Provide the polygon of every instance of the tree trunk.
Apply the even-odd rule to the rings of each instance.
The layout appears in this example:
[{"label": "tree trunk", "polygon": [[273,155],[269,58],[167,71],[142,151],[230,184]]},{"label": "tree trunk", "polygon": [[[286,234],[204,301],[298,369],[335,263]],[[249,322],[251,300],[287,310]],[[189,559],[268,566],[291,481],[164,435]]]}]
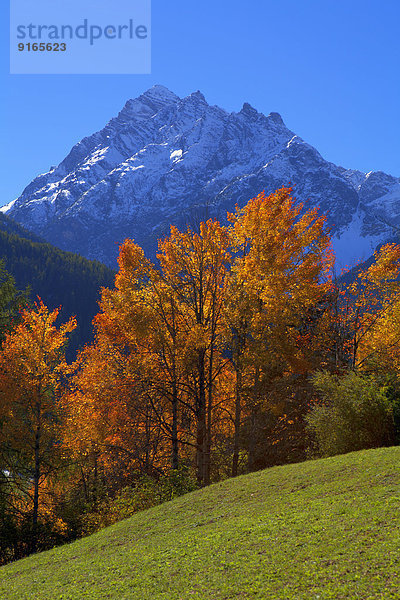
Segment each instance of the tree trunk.
[{"label": "tree trunk", "polygon": [[86,479],[83,468],[81,465],[81,470],[83,489],[85,502],[88,502],[89,500],[89,496],[87,486]]},{"label": "tree trunk", "polygon": [[212,342],[212,346],[210,350],[208,381],[208,398],[206,420],[207,418],[206,427],[206,433],[204,463],[204,485],[210,485],[211,469],[211,443],[212,421],[213,395],[213,354],[214,346]]},{"label": "tree trunk", "polygon": [[241,396],[242,378],[242,374],[240,368],[237,368],[236,375],[236,391],[235,408],[234,431],[234,446],[232,464],[232,475],[233,477],[237,476],[238,472],[239,452],[240,448],[239,445],[240,435],[241,413]]},{"label": "tree trunk", "polygon": [[249,435],[250,435],[249,450],[249,454],[248,461],[249,471],[254,471],[256,462],[256,446],[257,434],[256,430],[257,426],[257,412],[258,404],[259,382],[259,369],[260,368],[256,367],[255,377],[253,387],[253,405],[251,409],[251,416],[250,414],[251,423]]},{"label": "tree trunk", "polygon": [[97,452],[94,457],[94,473],[93,490],[93,494],[92,496],[93,500],[93,504],[96,508],[98,500],[98,469]]},{"label": "tree trunk", "polygon": [[200,486],[204,486],[204,465],[205,443],[206,439],[205,432],[205,413],[204,406],[199,406],[197,418],[197,428],[196,451],[197,480]]},{"label": "tree trunk", "polygon": [[203,350],[199,352],[198,364],[199,386],[197,414],[197,428],[196,451],[197,480],[199,485],[202,486],[205,484],[205,464],[206,442],[206,405],[205,382],[205,353]]},{"label": "tree trunk", "polygon": [[[38,520],[39,498],[39,493],[40,469],[40,443],[41,431],[40,418],[37,426],[35,435],[34,458],[34,490],[33,505],[32,528],[32,552],[35,552],[37,549],[38,537]],[[40,413],[40,408],[38,410]]]},{"label": "tree trunk", "polygon": [[355,369],[356,363],[357,354],[358,346],[358,338],[357,333],[358,335],[359,314],[359,309],[357,309],[356,313],[356,317],[354,327],[353,349],[352,356],[352,368]]},{"label": "tree trunk", "polygon": [[176,349],[176,337],[177,335],[175,313],[175,303],[173,297],[171,297],[172,323],[172,338],[173,342],[172,365],[173,380],[172,383],[172,429],[171,433],[172,439],[172,467],[175,471],[179,466],[179,451],[178,428],[178,389],[177,380]]},{"label": "tree trunk", "polygon": [[176,382],[174,380],[173,387],[172,410],[173,414],[172,427],[172,467],[175,471],[179,466],[179,458],[178,435],[178,399]]}]

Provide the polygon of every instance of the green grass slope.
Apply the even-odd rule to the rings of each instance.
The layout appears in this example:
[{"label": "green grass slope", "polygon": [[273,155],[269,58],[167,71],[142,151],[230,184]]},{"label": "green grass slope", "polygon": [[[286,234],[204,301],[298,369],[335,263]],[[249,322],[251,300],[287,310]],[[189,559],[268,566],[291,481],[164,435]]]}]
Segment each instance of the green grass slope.
[{"label": "green grass slope", "polygon": [[400,599],[400,447],[354,453],[333,458],[274,468],[211,486],[134,516],[83,540],[20,561],[0,568],[0,598],[10,600],[35,599],[64,600],[69,599],[154,600],[213,599],[293,599],[297,600],[352,599]]}]

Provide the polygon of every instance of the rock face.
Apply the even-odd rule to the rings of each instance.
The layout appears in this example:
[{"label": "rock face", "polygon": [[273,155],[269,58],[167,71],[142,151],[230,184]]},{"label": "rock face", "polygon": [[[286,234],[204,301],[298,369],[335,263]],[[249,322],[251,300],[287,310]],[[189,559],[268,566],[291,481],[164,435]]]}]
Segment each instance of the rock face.
[{"label": "rock face", "polygon": [[131,236],[153,256],[157,238],[168,232],[170,223],[180,226],[209,217],[225,218],[227,210],[232,210],[236,204],[243,205],[262,190],[269,193],[284,185],[295,184],[295,197],[309,208],[316,205],[327,214],[340,264],[349,263],[369,256],[378,244],[393,235],[390,225],[400,223],[400,179],[381,172],[364,173],[339,167],[324,160],[318,152],[287,128],[278,113],[262,114],[246,103],[239,113],[229,113],[216,106],[210,106],[199,91],[183,99],[161,86],[155,86],[136,99],[129,100],[119,114],[100,131],[78,143],[58,166],[33,180],[19,197],[1,210],[26,227],[63,249],[77,252],[88,258],[96,258],[114,267],[119,243]]}]

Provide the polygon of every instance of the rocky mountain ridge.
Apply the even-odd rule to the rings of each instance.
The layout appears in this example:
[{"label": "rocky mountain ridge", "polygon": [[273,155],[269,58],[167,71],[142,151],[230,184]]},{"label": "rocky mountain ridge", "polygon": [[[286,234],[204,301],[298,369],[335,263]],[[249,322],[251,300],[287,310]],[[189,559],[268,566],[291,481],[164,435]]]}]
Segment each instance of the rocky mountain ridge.
[{"label": "rocky mountain ridge", "polygon": [[327,215],[340,265],[369,257],[377,245],[393,235],[392,225],[400,224],[400,179],[379,171],[367,173],[343,168],[323,159],[318,151],[287,128],[279,114],[272,111],[267,117],[246,103],[239,112],[229,113],[217,106],[210,106],[199,90],[183,99],[161,86],[155,86],[134,100],[129,100],[118,115],[101,130],[79,142],[59,165],[34,179],[17,199],[0,209],[24,226],[62,249],[77,252],[88,258],[96,258],[114,267],[119,243],[131,236],[153,256],[157,238],[168,232],[170,223],[180,226],[209,217],[225,218],[227,210],[232,210],[236,204],[243,205],[262,190],[269,193],[284,185],[295,184],[295,197],[309,208],[316,205]]}]

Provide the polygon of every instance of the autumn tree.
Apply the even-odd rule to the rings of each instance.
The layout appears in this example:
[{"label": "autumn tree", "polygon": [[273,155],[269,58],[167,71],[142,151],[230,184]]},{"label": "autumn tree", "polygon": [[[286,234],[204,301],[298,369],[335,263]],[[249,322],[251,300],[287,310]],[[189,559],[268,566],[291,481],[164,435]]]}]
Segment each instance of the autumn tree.
[{"label": "autumn tree", "polygon": [[283,188],[268,196],[261,194],[230,216],[230,224],[227,228],[212,220],[201,224],[197,232],[189,228],[182,232],[172,226],[169,237],[159,242],[158,265],[152,263],[132,240],[126,240],[121,249],[115,289],[103,289],[99,315],[95,318],[96,342],[82,354],[83,361],[70,402],[73,415],[87,416],[75,420],[76,439],[70,445],[76,448],[89,431],[94,455],[101,450],[104,456],[123,454],[140,470],[155,473],[177,468],[181,459],[194,458],[199,484],[209,484],[212,471],[212,452],[218,438],[219,470],[222,455],[231,449],[231,474],[238,474],[240,455],[248,454],[248,469],[256,468],[256,456],[266,452],[264,424],[269,423],[274,445],[284,438],[287,447],[294,443],[294,427],[301,429],[307,400],[312,392],[309,374],[331,362],[333,354],[341,360],[363,344],[372,328],[377,308],[392,298],[396,250],[384,251],[374,267],[345,293],[331,281],[331,273],[334,259],[324,217],[315,209],[307,211],[293,200],[291,188]]},{"label": "autumn tree", "polygon": [[[111,360],[106,364],[101,360],[100,340],[113,349],[113,356],[120,356],[126,373],[116,381],[114,399],[110,399],[110,407],[118,404],[124,392],[119,392],[122,381],[131,381],[131,395],[126,405],[138,415],[148,405],[151,410],[150,429],[159,441],[158,450],[158,468],[163,468],[162,455],[165,448],[165,440],[169,440],[171,451],[171,468],[176,469],[179,465],[180,455],[188,456],[195,450],[198,480],[202,485],[210,482],[213,417],[219,410],[215,400],[219,384],[217,380],[227,361],[223,354],[222,316],[227,268],[230,262],[229,241],[226,229],[212,220],[201,224],[198,234],[189,228],[183,233],[172,227],[170,236],[159,243],[159,269],[145,257],[143,251],[131,240],[126,240],[120,251],[119,268],[114,289],[103,289],[100,306],[101,310],[96,319],[97,340],[91,351],[92,357],[78,377],[82,389],[98,389],[108,376]],[[105,366],[102,372],[90,367],[99,351],[98,359]],[[93,379],[94,370],[98,376]]]},{"label": "autumn tree", "polygon": [[[398,344],[399,332],[394,326],[396,320],[394,307],[399,303],[400,286],[398,280],[400,272],[400,246],[396,244],[385,244],[375,254],[375,259],[368,269],[360,271],[355,279],[348,287],[345,294],[346,302],[343,307],[346,317],[346,322],[349,333],[349,361],[352,368],[361,367],[375,351],[374,346],[380,337],[380,349],[394,347]],[[391,321],[392,327],[387,327]]]},{"label": "autumn tree", "polygon": [[291,188],[283,188],[268,196],[262,193],[248,202],[245,207],[228,216],[231,222],[230,236],[235,255],[230,277],[230,300],[227,317],[231,339],[232,355],[236,373],[235,441],[232,474],[237,473],[242,406],[245,397],[247,420],[251,422],[249,438],[250,468],[254,449],[257,414],[260,408],[264,406],[272,382],[291,372],[305,372],[310,366],[307,357],[307,319],[311,310],[324,298],[331,288],[331,272],[334,260],[325,217],[319,215],[317,208],[303,212],[303,205],[294,203]]},{"label": "autumn tree", "polygon": [[114,289],[102,289],[100,311],[95,320],[95,341],[80,354],[77,364],[78,369],[64,402],[67,413],[64,442],[80,465],[82,486],[87,501],[94,502],[98,494],[96,490],[100,476],[104,477],[107,489],[111,494],[121,485],[133,485],[138,476],[158,477],[170,468],[177,469],[179,465],[179,447],[183,442],[183,426],[180,411],[183,394],[181,382],[182,376],[182,355],[185,341],[174,299],[162,280],[160,273],[132,240],[126,240],[120,251],[119,266]]},{"label": "autumn tree", "polygon": [[400,247],[392,243],[383,246],[375,253],[373,263],[367,268],[360,266],[345,274],[333,284],[329,292],[318,305],[315,313],[314,334],[319,351],[319,368],[332,372],[343,372],[349,369],[363,369],[367,363],[386,352],[391,347],[395,347],[398,339],[396,335],[396,310],[400,288],[398,278],[400,271]]},{"label": "autumn tree", "polygon": [[97,316],[96,321],[99,330],[115,347],[123,347],[129,352],[131,372],[135,374],[137,383],[136,396],[141,396],[143,402],[152,406],[154,419],[159,423],[164,435],[171,441],[171,467],[176,470],[179,465],[179,446],[182,441],[182,426],[180,433],[178,424],[180,407],[184,395],[183,384],[183,358],[186,339],[180,310],[175,296],[164,280],[162,273],[152,262],[145,258],[143,251],[131,240],[126,240],[120,251],[119,262],[119,271],[116,277],[115,290],[103,290],[101,305],[102,312]]},{"label": "autumn tree", "polygon": [[[289,189],[284,188],[267,198],[263,193],[231,217],[231,226],[225,227],[212,220],[200,224],[198,232],[188,228],[182,232],[172,226],[169,237],[159,242],[158,265],[153,264],[132,240],[126,240],[121,248],[115,289],[103,289],[99,315],[95,319],[97,341],[86,357],[82,373],[78,376],[80,392],[74,397],[78,404],[92,397],[92,410],[98,413],[101,406],[116,415],[128,408],[136,416],[148,406],[151,410],[147,429],[157,441],[158,467],[162,469],[165,439],[170,441],[172,469],[177,469],[181,455],[187,458],[194,449],[198,483],[208,484],[211,476],[213,440],[225,441],[228,447],[233,434],[233,474],[237,474],[243,419],[256,418],[257,408],[263,401],[267,384],[289,370],[293,371],[305,362],[302,339],[305,312],[315,305],[330,285],[328,274],[332,261],[329,238],[324,229],[324,220],[315,210],[301,214],[302,207],[294,205]],[[114,381],[114,394],[105,391],[109,380]],[[110,370],[115,368],[117,356],[120,367],[110,378]],[[131,390],[128,396],[124,382],[128,382]],[[93,429],[97,419],[88,417]],[[121,446],[128,450],[127,436]],[[105,347],[110,356],[104,360]],[[110,444],[111,436],[103,438]],[[148,438],[145,446],[152,447]]]},{"label": "autumn tree", "polygon": [[198,484],[206,485],[210,482],[213,417],[216,399],[216,381],[226,363],[223,354],[223,308],[226,297],[226,277],[231,260],[230,243],[227,229],[211,219],[205,223],[201,223],[198,234],[189,228],[184,233],[172,226],[170,236],[158,244],[160,251],[158,255],[164,283],[171,291],[181,312],[186,342],[185,355],[190,366],[189,395],[196,419],[196,463]]},{"label": "autumn tree", "polygon": [[64,397],[65,415],[63,443],[66,452],[73,457],[75,465],[75,490],[80,487],[86,503],[95,506],[105,493],[115,493],[118,488],[133,484],[139,475],[157,476],[169,461],[166,438],[154,413],[152,405],[144,391],[136,353],[127,347],[122,348],[98,331],[94,344],[84,349],[77,361],[79,369],[71,382],[68,392]]},{"label": "autumn tree", "polygon": [[69,371],[64,358],[67,335],[77,326],[74,317],[58,328],[55,324],[59,310],[49,311],[40,299],[32,309],[24,309],[21,314],[21,322],[5,338],[0,355],[0,396],[1,446],[9,484],[13,491],[18,490],[15,496],[20,504],[20,510],[30,512],[32,516],[32,536],[31,549],[35,550],[37,543],[40,506],[40,491],[54,467],[53,459],[59,440],[57,433],[60,418],[58,396],[63,377]]},{"label": "autumn tree", "polygon": [[393,443],[400,430],[400,385],[399,372],[400,322],[399,318],[400,294],[399,276],[400,272],[400,246],[393,244],[383,245],[375,254],[374,260],[368,268],[359,267],[347,276],[353,278],[337,284],[322,311],[319,324],[321,357],[314,380],[316,396],[307,418],[316,446],[321,453],[332,454]]}]

